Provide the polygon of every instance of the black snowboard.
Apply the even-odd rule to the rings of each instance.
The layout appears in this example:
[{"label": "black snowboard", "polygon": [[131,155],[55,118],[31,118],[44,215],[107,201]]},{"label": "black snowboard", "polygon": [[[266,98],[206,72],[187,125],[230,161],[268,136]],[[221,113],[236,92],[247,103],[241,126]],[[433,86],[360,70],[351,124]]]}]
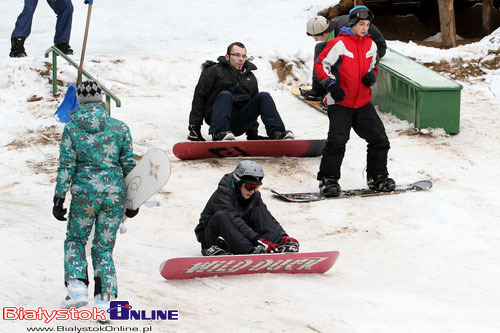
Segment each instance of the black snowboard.
[{"label": "black snowboard", "polygon": [[306,202],[323,200],[328,199],[339,199],[353,197],[361,197],[374,196],[398,194],[408,192],[422,191],[430,189],[433,185],[431,181],[427,180],[424,180],[409,184],[397,186],[395,190],[391,192],[382,192],[369,189],[364,189],[342,190],[340,195],[337,197],[325,197],[318,192],[300,193],[281,193],[271,190],[277,197],[286,201],[295,202]]}]

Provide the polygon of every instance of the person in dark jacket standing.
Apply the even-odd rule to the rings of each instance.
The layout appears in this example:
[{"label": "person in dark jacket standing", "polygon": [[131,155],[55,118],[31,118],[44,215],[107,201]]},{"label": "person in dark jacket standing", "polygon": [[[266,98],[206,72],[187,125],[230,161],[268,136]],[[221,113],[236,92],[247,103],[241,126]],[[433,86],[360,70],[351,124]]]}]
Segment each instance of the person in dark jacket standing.
[{"label": "person in dark jacket standing", "polygon": [[[62,221],[68,220],[66,236],[64,244],[64,270],[65,284],[68,289],[68,294],[61,304],[61,308],[81,307],[88,303],[88,279],[85,247],[93,226],[95,231],[91,255],[94,272],[95,289],[94,293],[96,305],[99,309],[107,309],[111,300],[116,299],[118,292],[116,275],[112,254],[117,232],[124,215],[132,219],[139,210],[124,209],[126,194],[124,178],[135,166],[130,130],[126,124],[108,116],[102,99],[101,90],[96,81],[84,81],[78,86],[77,96],[80,107],[71,114],[71,121],[65,125],[61,141],[58,173],[54,199],[53,214],[56,219]],[[71,190],[71,204],[68,218],[64,217],[68,209],[63,207],[66,193]]]},{"label": "person in dark jacket standing", "polygon": [[[326,46],[328,41],[333,39],[340,34],[341,28],[345,27],[349,27],[349,15],[342,15],[329,20],[328,20],[322,16],[315,17],[307,22],[306,27],[306,31],[307,35],[312,37],[317,43],[315,46],[314,55],[314,59],[316,59]],[[327,92],[321,84],[317,76],[315,69],[313,67],[312,82],[312,89],[308,90],[301,90],[301,95],[307,100],[312,100],[317,101],[322,100],[323,97]],[[387,47],[385,39],[382,34],[376,26],[371,23],[368,31],[369,37],[376,43],[378,56],[381,58],[385,55]]]},{"label": "person in dark jacket standing", "polygon": [[[73,8],[71,0],[47,0],[47,2],[57,16],[54,40],[54,45],[58,48],[65,54],[72,55],[73,51],[69,44],[72,24]],[[27,56],[24,46],[25,39],[30,35],[31,31],[33,16],[39,0],[24,0],[24,6],[23,10],[16,20],[15,27],[11,36],[11,48],[10,57],[23,57]],[[85,0],[84,3],[88,4],[89,0]]]},{"label": "person in dark jacket standing", "polygon": [[317,178],[320,182],[320,192],[326,196],[339,196],[341,189],[338,181],[340,177],[340,170],[351,128],[368,143],[367,156],[367,182],[370,189],[387,192],[394,190],[395,186],[394,180],[388,177],[387,164],[387,156],[390,145],[384,126],[371,102],[371,87],[376,81],[378,60],[377,47],[374,41],[368,37],[368,29],[374,17],[372,12],[365,6],[356,6],[350,12],[349,21],[350,28],[342,28],[339,36],[330,41],[315,61],[315,67],[318,77],[327,91],[328,116],[330,122],[328,136],[323,153]]},{"label": "person in dark jacket standing", "polygon": [[278,252],[299,252],[299,243],[296,239],[289,237],[282,227],[271,214],[263,202],[259,191],[264,175],[261,165],[254,161],[246,160],[239,163],[234,171],[223,176],[218,185],[217,189],[210,198],[201,214],[199,222],[195,229],[195,234],[202,247],[202,254],[206,256],[232,254],[256,254]]},{"label": "person in dark jacket standing", "polygon": [[247,52],[245,46],[239,42],[234,42],[228,46],[226,55],[218,57],[218,63],[207,61],[202,66],[202,72],[195,90],[189,120],[189,132],[188,139],[192,141],[205,141],[201,133],[201,126],[204,119],[209,126],[209,133],[214,141],[227,140],[234,140],[235,136],[239,136],[246,132],[248,140],[254,140],[263,139],[258,134],[258,124],[257,119],[260,114],[266,129],[267,134],[270,139],[293,139],[295,135],[290,131],[286,130],[283,122],[269,93],[258,91],[258,84],[253,72],[257,67],[247,59]]}]

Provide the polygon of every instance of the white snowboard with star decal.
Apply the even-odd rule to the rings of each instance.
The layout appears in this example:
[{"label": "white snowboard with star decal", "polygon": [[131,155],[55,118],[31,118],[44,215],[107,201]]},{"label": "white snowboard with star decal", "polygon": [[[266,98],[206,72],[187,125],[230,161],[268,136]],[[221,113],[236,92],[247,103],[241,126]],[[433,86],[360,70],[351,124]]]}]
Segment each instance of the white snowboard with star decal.
[{"label": "white snowboard with star decal", "polygon": [[146,152],[140,161],[126,177],[125,182],[127,192],[127,196],[124,208],[137,209],[147,200],[161,189],[167,182],[170,176],[171,170],[171,165],[170,160],[166,152],[158,148],[152,148]]}]

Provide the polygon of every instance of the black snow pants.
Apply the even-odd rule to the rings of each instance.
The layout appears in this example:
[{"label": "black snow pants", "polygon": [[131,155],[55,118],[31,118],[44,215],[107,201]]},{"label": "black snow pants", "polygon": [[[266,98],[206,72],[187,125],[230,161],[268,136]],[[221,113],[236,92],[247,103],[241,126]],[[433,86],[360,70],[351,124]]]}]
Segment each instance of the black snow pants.
[{"label": "black snow pants", "polygon": [[317,179],[320,180],[324,177],[340,179],[341,173],[341,165],[344,157],[346,144],[349,140],[351,127],[362,138],[368,143],[367,148],[367,176],[370,177],[381,175],[388,176],[387,165],[387,157],[390,144],[383,124],[375,109],[371,103],[369,103],[358,109],[354,109],[335,104],[328,107],[329,129],[327,140],[324,148]]},{"label": "black snow pants", "polygon": [[[205,230],[205,240],[209,246],[216,244],[217,237],[220,236],[224,238],[229,247],[229,251],[234,254],[245,254],[252,253],[256,245],[256,240],[250,240],[245,237],[231,220],[229,215],[224,211],[217,211],[211,218]],[[277,244],[283,244],[282,236],[284,235],[272,216],[265,206],[257,206],[245,215],[243,219],[249,227],[259,234],[259,238],[263,238]]]}]

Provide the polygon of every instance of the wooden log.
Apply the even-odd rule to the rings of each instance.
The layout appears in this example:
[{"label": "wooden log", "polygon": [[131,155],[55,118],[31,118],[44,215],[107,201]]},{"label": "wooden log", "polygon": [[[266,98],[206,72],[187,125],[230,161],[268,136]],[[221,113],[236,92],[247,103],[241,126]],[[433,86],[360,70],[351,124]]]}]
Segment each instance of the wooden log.
[{"label": "wooden log", "polygon": [[492,14],[493,0],[483,0],[482,7],[482,32],[483,36],[489,35],[491,32],[491,18]]},{"label": "wooden log", "polygon": [[330,7],[319,12],[318,11],[318,15],[326,17],[327,19],[331,19],[340,15],[346,14],[348,13],[350,9],[354,7],[354,1],[352,0],[340,0],[340,2],[336,5],[332,7]]},{"label": "wooden log", "polygon": [[438,4],[440,20],[440,24],[442,41],[442,45],[447,48],[456,47],[456,30],[454,8],[454,0],[437,0]]}]

